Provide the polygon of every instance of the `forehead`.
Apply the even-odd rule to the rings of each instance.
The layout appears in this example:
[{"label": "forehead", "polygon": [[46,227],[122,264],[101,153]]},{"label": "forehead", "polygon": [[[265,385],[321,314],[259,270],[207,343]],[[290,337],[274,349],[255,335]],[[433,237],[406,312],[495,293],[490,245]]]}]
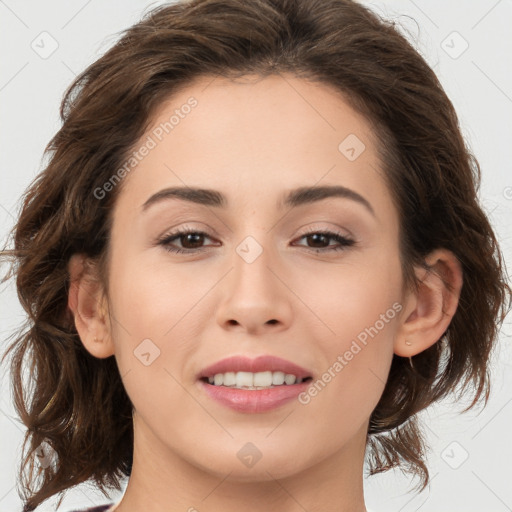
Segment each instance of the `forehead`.
[{"label": "forehead", "polygon": [[273,193],[280,196],[283,190],[304,186],[340,184],[361,191],[372,187],[366,192],[374,196],[373,201],[390,201],[381,174],[381,165],[374,142],[375,136],[365,118],[356,112],[340,94],[328,85],[288,75],[272,75],[264,78],[248,76],[233,80],[209,76],[200,77],[173,95],[159,106],[146,133],[134,147],[134,152],[147,148],[127,175],[119,202],[140,207],[149,196],[165,186],[188,186],[223,190],[226,196],[246,200],[249,195],[256,200],[269,200]]},{"label": "forehead", "polygon": [[[283,150],[292,149],[303,154],[318,144],[318,137],[323,137],[325,145],[330,144],[333,150],[337,152],[339,143],[349,129],[362,140],[367,140],[372,134],[367,121],[345,101],[342,93],[323,83],[315,82],[290,75],[272,75],[265,77],[247,76],[232,80],[220,77],[202,76],[175,94],[158,109],[148,133],[153,133],[158,140],[175,138],[180,136],[192,143],[208,144],[212,139],[217,145],[220,138],[230,136],[232,140],[244,140],[243,150],[257,149],[258,154],[268,154],[274,147]],[[232,155],[238,149],[233,146]],[[196,106],[188,108],[192,102]]]}]

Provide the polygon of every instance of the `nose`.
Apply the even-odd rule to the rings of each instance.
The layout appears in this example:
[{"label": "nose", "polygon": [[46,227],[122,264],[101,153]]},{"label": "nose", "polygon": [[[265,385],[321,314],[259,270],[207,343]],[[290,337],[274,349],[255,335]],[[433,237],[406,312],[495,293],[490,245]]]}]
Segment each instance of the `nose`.
[{"label": "nose", "polygon": [[216,313],[218,323],[223,329],[232,330],[240,330],[248,334],[263,334],[267,332],[277,332],[287,329],[291,323],[292,313],[292,293],[286,285],[286,276],[278,262],[271,251],[261,247],[262,251],[254,260],[244,257],[243,252],[235,253],[233,259],[232,269],[223,281],[221,289],[221,301]]}]

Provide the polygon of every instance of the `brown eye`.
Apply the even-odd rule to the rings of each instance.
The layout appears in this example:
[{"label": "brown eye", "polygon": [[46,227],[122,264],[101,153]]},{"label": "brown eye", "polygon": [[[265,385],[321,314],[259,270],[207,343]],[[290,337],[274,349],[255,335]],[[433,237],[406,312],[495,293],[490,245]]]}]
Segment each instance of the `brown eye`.
[{"label": "brown eye", "polygon": [[[205,239],[212,239],[208,234],[200,231],[188,230],[179,230],[166,235],[158,241],[158,244],[163,246],[167,251],[175,253],[195,253],[204,251],[204,247]],[[308,242],[306,247],[318,253],[336,251],[342,250],[355,244],[355,241],[337,233],[326,231],[312,231],[299,238],[304,239]],[[329,242],[333,240],[338,244],[332,246]],[[176,246],[176,242],[179,242],[181,246]]]},{"label": "brown eye", "polygon": [[[319,252],[340,251],[355,244],[355,241],[340,234],[327,231],[313,231],[300,237],[300,239],[307,239],[307,248],[315,249]],[[339,244],[331,247],[328,240],[334,240]]]},{"label": "brown eye", "polygon": [[[165,249],[171,252],[180,253],[190,253],[202,251],[205,238],[210,238],[208,234],[200,231],[186,230],[179,230],[164,236],[157,244],[164,246]],[[175,241],[179,241],[182,247],[175,247]]]}]

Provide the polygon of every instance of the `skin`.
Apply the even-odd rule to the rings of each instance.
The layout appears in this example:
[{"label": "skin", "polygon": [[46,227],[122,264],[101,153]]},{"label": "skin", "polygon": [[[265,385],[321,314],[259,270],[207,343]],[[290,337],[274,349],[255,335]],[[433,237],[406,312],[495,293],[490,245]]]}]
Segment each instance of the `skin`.
[{"label": "skin", "polygon": [[[451,294],[437,275],[418,268],[419,291],[404,291],[398,250],[399,216],[387,189],[369,124],[328,86],[285,75],[256,80],[203,77],[160,106],[148,134],[193,95],[199,103],[126,177],[113,213],[107,294],[79,253],[68,264],[72,280],[69,302],[82,343],[96,358],[115,357],[127,392],[134,406],[134,469],[117,512],[154,511],[312,511],[365,512],[363,495],[363,462],[368,420],[382,393],[394,353],[405,358],[425,350],[442,336],[455,312],[463,277],[455,255],[439,248],[426,259],[455,289]],[[294,400],[272,411],[254,414],[236,412],[208,398],[197,383],[196,374],[205,367],[228,356],[272,354],[301,365],[320,378],[365,328],[371,326],[397,302],[402,308],[307,405]],[[342,184],[361,195],[372,205],[375,215],[353,199],[334,197],[294,208],[277,209],[278,200],[291,188]],[[152,194],[172,185],[220,190],[229,200],[228,208],[207,207],[177,199],[162,200],[142,212],[142,205]],[[172,254],[155,241],[180,226],[208,233],[196,254]],[[351,162],[337,147],[351,133],[365,143],[365,150]],[[340,251],[325,251],[339,244],[330,237],[315,241],[305,233],[329,230],[357,241]],[[253,237],[264,251],[250,264],[235,251],[247,236]],[[133,352],[148,337],[161,353],[149,366],[143,365]],[[236,454],[248,441],[257,447],[262,458],[250,468]],[[183,237],[172,242],[176,247],[195,247]]]}]

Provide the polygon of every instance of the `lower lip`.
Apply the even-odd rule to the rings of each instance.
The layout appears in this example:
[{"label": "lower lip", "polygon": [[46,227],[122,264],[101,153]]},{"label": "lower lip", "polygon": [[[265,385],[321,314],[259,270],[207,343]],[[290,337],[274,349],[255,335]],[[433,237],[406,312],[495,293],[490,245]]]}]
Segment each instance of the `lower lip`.
[{"label": "lower lip", "polygon": [[258,413],[268,411],[279,407],[293,400],[309,386],[311,380],[296,384],[290,385],[285,385],[259,390],[248,390],[212,385],[200,379],[199,383],[207,394],[216,401],[238,412],[251,413]]}]

